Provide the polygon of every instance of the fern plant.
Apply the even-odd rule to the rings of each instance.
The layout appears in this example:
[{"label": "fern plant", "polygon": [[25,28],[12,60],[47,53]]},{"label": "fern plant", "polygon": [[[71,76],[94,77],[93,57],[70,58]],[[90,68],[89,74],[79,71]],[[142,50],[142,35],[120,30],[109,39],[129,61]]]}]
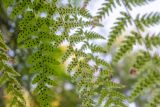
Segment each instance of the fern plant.
[{"label": "fern plant", "polygon": [[[51,102],[54,94],[52,90],[58,83],[59,76],[58,74],[58,70],[64,62],[67,62],[66,72],[72,77],[72,81],[76,86],[76,91],[82,101],[82,107],[104,106],[105,107],[127,107],[126,101],[135,99],[138,96],[143,93],[145,89],[149,88],[151,89],[155,87],[158,89],[159,83],[159,73],[158,69],[159,61],[159,57],[150,55],[151,47],[159,46],[159,37],[156,35],[143,37],[141,33],[144,31],[145,27],[149,27],[158,24],[160,21],[160,15],[158,12],[154,13],[147,13],[143,15],[138,14],[135,19],[130,15],[130,11],[136,6],[140,6],[149,3],[151,0],[111,0],[105,1],[96,16],[91,15],[86,8],[90,1],[91,0],[85,0],[83,7],[75,7],[70,4],[64,5],[56,5],[60,2],[57,0],[23,0],[19,1],[15,0],[3,0],[6,9],[12,7],[12,11],[9,17],[13,20],[19,18],[18,23],[18,30],[17,28],[18,36],[17,40],[19,48],[30,49],[32,52],[27,61],[30,66],[30,73],[34,74],[31,84],[36,86],[31,94],[35,95],[40,107],[51,107]],[[114,71],[112,65],[118,64],[119,62],[125,55],[133,50],[133,46],[137,43],[141,45],[142,43],[146,45],[147,51],[143,51],[141,55],[137,56],[136,61],[130,71],[141,71],[147,62],[151,62],[156,65],[156,69],[148,69],[146,75],[137,82],[129,98],[119,91],[126,86],[115,82],[112,78]],[[124,6],[125,11],[120,12],[121,16],[116,19],[117,20],[111,30],[107,43],[107,49],[104,48],[94,43],[94,40],[105,40],[105,37],[95,32],[90,28],[101,26],[100,22],[106,14],[110,15],[114,9],[119,6]],[[10,85],[8,85],[10,92],[12,88],[15,90],[16,95],[14,95],[15,99],[20,107],[25,106],[24,100],[20,90],[16,90],[17,88],[21,89],[15,78],[18,74],[3,61],[8,61],[8,57],[4,52],[0,55],[6,59],[2,59],[1,63],[3,69],[7,71],[2,75],[1,83],[6,82],[4,79],[8,79]],[[100,55],[108,55],[111,47],[118,37],[126,30],[128,25],[133,25],[136,27],[136,31],[131,32],[122,43],[122,45],[115,53],[112,59],[111,63],[101,58]],[[67,50],[61,59],[55,57],[54,54],[55,50],[66,43],[68,45]],[[149,106],[156,107],[159,103],[159,94],[156,94],[149,104]],[[2,39],[1,41],[2,49],[3,51],[7,49]],[[10,72],[12,73],[11,77],[6,72]],[[80,47],[76,47],[78,43]],[[16,89],[13,86],[17,85]]]},{"label": "fern plant", "polygon": [[14,69],[11,65],[11,60],[12,60],[7,53],[8,53],[9,49],[4,42],[1,31],[0,34],[0,60],[1,58],[0,63],[0,69],[1,73],[0,80],[0,86],[4,86],[4,88],[6,88],[8,94],[9,94],[13,97],[12,99],[12,103],[11,101],[10,106],[15,106],[15,105],[23,107],[25,107],[25,100],[23,96],[23,90],[20,84],[16,78],[19,76],[20,76],[20,74],[14,70]]},{"label": "fern plant", "polygon": [[[142,52],[142,54],[137,56],[135,64],[134,63],[132,68],[130,72],[139,72],[139,75],[142,69],[143,71],[145,66],[145,71],[147,71],[147,73],[141,72],[146,76],[140,78],[133,88],[133,89],[129,98],[130,101],[134,101],[135,98],[145,92],[145,90],[149,88],[149,89],[154,91],[154,88],[159,89],[159,83],[158,85],[159,79],[159,71],[158,67],[154,67],[157,69],[148,69],[152,67],[146,67],[147,62],[154,64],[155,56],[156,58],[156,63],[158,63],[158,58],[157,54],[156,56],[151,55],[152,49],[153,47],[157,47],[159,43],[159,38],[157,34],[155,34],[151,37],[148,33],[145,37],[141,35],[143,34],[142,33],[146,27],[154,26],[155,25],[159,24],[160,17],[159,19],[160,14],[158,12],[156,13],[147,13],[143,15],[137,14],[136,18],[135,19],[131,16],[130,12],[135,6],[139,6],[147,4],[151,1],[147,0],[142,0],[138,1],[136,0],[128,1],[130,0],[125,0],[114,2],[113,0],[109,0],[104,3],[104,7],[102,7],[95,18],[97,20],[101,20],[103,16],[104,16],[106,12],[109,16],[109,12],[112,12],[113,8],[116,8],[117,5],[115,5],[116,3],[120,6],[123,6],[126,10],[124,18],[119,17],[116,19],[120,22],[116,22],[116,26],[113,27],[111,31],[107,45],[107,50],[109,50],[120,33],[121,35],[124,29],[125,31],[126,25],[134,25],[136,29],[136,31],[131,31],[130,36],[125,36],[126,40],[122,41],[122,45],[114,55],[112,61],[114,65],[118,63],[126,54],[127,53],[132,52],[133,48],[133,46],[138,44],[140,45],[145,44],[147,51]],[[153,107],[157,107],[159,104],[158,96],[159,94],[158,93],[148,105],[146,103],[146,106]]]}]

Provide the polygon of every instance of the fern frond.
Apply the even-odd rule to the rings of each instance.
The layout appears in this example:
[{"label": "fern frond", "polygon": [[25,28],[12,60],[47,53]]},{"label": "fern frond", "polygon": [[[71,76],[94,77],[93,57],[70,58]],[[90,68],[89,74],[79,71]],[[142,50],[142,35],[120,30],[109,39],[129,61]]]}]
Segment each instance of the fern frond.
[{"label": "fern frond", "polygon": [[113,58],[113,63],[117,63],[127,52],[132,50],[133,46],[136,42],[136,37],[131,36],[127,36],[126,40],[123,42],[123,44]]},{"label": "fern frond", "polygon": [[143,50],[142,54],[141,54],[136,57],[136,61],[133,66],[134,69],[138,70],[142,69],[145,64],[151,60],[151,57],[149,53],[144,51]]},{"label": "fern frond", "polygon": [[94,53],[106,53],[105,49],[100,46],[93,44],[94,43],[90,44],[86,43],[83,47],[85,47],[82,49],[86,49],[84,48],[88,49],[88,48]]},{"label": "fern frond", "polygon": [[78,57],[82,57],[87,58],[87,54],[84,52],[80,50],[75,49],[77,50],[73,51],[75,52],[75,56]]},{"label": "fern frond", "polygon": [[160,36],[159,38],[160,35],[158,34],[154,34],[150,36],[148,33],[144,39],[145,45],[148,49],[152,49],[154,47],[158,47],[160,44],[159,45],[160,41]]},{"label": "fern frond", "polygon": [[111,99],[108,99],[104,106],[105,107],[109,107],[113,105],[119,107],[127,107],[125,104],[120,101],[115,100],[110,98]]},{"label": "fern frond", "polygon": [[160,64],[159,59],[160,61],[159,55],[155,54],[153,57],[152,62],[153,60],[153,64],[156,64],[154,65],[159,66]]},{"label": "fern frond", "polygon": [[101,65],[109,68],[110,70],[111,68],[111,67],[109,63],[108,63],[104,60],[100,58],[97,57],[99,56],[95,56],[91,55],[89,57],[99,65]]},{"label": "fern frond", "polygon": [[132,102],[135,98],[143,93],[145,89],[152,89],[152,86],[153,88],[156,84],[157,83],[160,81],[160,75],[159,71],[155,71],[152,70],[148,71],[149,73],[143,77],[141,77],[141,79],[135,84],[134,88],[131,93],[130,98],[130,99]]},{"label": "fern frond", "polygon": [[144,27],[148,27],[159,24],[160,22],[160,13],[156,12],[156,13],[151,12],[153,13],[145,14],[144,15],[140,17],[139,13],[135,19],[136,26],[141,30],[144,31]]},{"label": "fern frond", "polygon": [[117,22],[113,23],[116,25],[110,29],[112,29],[112,30],[109,35],[109,37],[107,45],[107,49],[108,51],[113,44],[117,38],[119,36],[120,36],[125,29],[126,25],[127,27],[128,21],[131,25],[132,24],[131,21],[130,15],[129,17],[128,14],[124,12],[121,12],[122,17],[118,17],[117,20]]},{"label": "fern frond", "polygon": [[[57,80],[58,76],[57,73],[57,69],[55,66],[59,66],[60,62],[53,54],[58,47],[63,41],[67,41],[69,45],[66,52],[62,58],[62,62],[65,62],[70,56],[74,56],[73,57],[67,67],[67,71],[72,74],[73,73],[72,79],[76,85],[76,90],[80,97],[82,101],[82,107],[91,107],[95,105],[93,98],[96,94],[97,90],[103,90],[103,86],[110,93],[107,97],[113,105],[117,105],[124,106],[124,96],[116,91],[112,91],[112,89],[123,88],[124,86],[114,82],[110,80],[113,71],[111,65],[103,59],[101,59],[97,56],[94,56],[92,53],[99,53],[105,52],[103,48],[97,45],[88,42],[92,40],[99,39],[105,39],[104,37],[95,32],[89,31],[83,31],[82,28],[90,27],[94,25],[94,23],[96,27],[99,23],[94,21],[101,20],[105,13],[109,13],[114,8],[116,8],[116,3],[121,4],[119,0],[112,0],[106,1],[98,14],[95,19],[91,19],[92,17],[86,9],[82,8],[65,7],[57,6],[56,3],[57,0],[48,1],[42,0],[35,0],[33,1],[27,0],[25,1],[16,1],[15,6],[11,15],[12,17],[16,17],[17,15],[22,14],[22,18],[19,23],[19,27],[18,44],[24,48],[34,49],[32,55],[28,59],[28,63],[31,67],[30,72],[34,74],[32,84],[35,84],[35,89],[33,90],[33,94],[36,95],[36,98],[39,103],[40,107],[51,107],[50,103],[52,100],[51,96],[53,93],[51,89],[57,84]],[[118,21],[113,29],[116,29],[112,32],[116,35],[121,33],[124,28],[130,20],[126,13],[122,12],[122,18],[117,18]],[[77,49],[75,44],[81,42],[86,44],[88,49],[92,52],[85,52],[83,48]],[[102,68],[99,75],[103,75],[102,77],[93,75],[97,72]],[[128,43],[135,41],[132,39],[125,42],[131,45],[133,44]],[[47,17],[42,17],[40,13],[45,13]],[[94,68],[90,63],[92,61],[96,64]],[[70,33],[75,30],[77,30],[72,36]],[[115,101],[115,99],[119,99],[115,102],[111,100]]]},{"label": "fern frond", "polygon": [[24,1],[23,2],[21,1],[17,1],[14,7],[13,8],[13,9],[11,13],[10,17],[14,19],[14,18],[23,13],[24,10],[25,12],[25,9],[29,6],[30,7],[31,6],[31,2],[28,0]]},{"label": "fern frond", "polygon": [[96,39],[105,39],[103,36],[95,32],[85,31],[84,33],[85,37],[89,40]]},{"label": "fern frond", "polygon": [[68,59],[71,54],[72,56],[73,48],[72,46],[68,46],[67,49],[67,50],[62,58],[62,62],[64,62]]},{"label": "fern frond", "polygon": [[75,58],[74,57],[69,65],[68,64],[67,71],[69,72],[73,71],[71,70],[73,69],[77,66],[78,62],[79,61]]},{"label": "fern frond", "polygon": [[54,29],[56,32],[56,29],[60,26],[56,26],[63,24],[59,21],[56,21],[48,17],[46,18],[41,17],[36,14],[36,12],[40,12],[43,10],[50,12],[51,5],[52,6],[56,4],[48,4],[44,1],[40,1],[35,5],[36,0],[32,3],[31,1],[29,2],[35,6],[31,6],[32,11],[28,12],[28,11],[24,13],[23,17],[24,17],[20,22],[20,31],[18,39],[18,43],[21,43],[23,47],[28,48],[34,48],[35,50],[33,54],[29,57],[28,62],[31,66],[30,72],[35,74],[34,79],[33,77],[32,83],[37,85],[33,91],[37,98],[38,102],[39,102],[41,107],[50,107],[50,102],[52,98],[52,97],[49,96],[54,93],[51,91],[51,87],[55,86],[56,84],[56,71],[55,66],[57,66],[60,64],[58,60],[57,61],[53,55],[53,54],[57,48],[55,44],[59,45],[59,43],[63,41],[63,38],[61,39],[54,33],[50,30]]},{"label": "fern frond", "polygon": [[[101,91],[101,93],[99,97],[98,105],[100,106],[105,99],[107,99],[106,103],[105,104],[106,107],[110,107],[110,105],[113,105],[118,106],[120,103],[121,107],[123,105],[125,107],[124,101],[128,100],[127,99],[127,97],[121,93],[117,91],[114,91],[114,89],[119,89],[124,88],[124,86],[120,84],[116,83],[111,80],[110,79],[112,75],[112,70],[109,70],[109,67],[108,70],[102,70],[100,74],[96,84],[98,84],[99,87],[100,85],[99,89],[102,85],[103,87]],[[105,71],[108,73],[103,74],[103,71]]]},{"label": "fern frond", "polygon": [[157,95],[155,95],[151,101],[150,101],[148,105],[147,103],[148,107],[156,107],[160,105],[160,96],[158,92]]},{"label": "fern frond", "polygon": [[[71,42],[70,40],[70,44],[71,44],[76,41],[78,42],[82,42],[85,44],[79,49],[74,49],[73,46],[75,45],[71,45],[69,49],[64,55],[63,57],[63,61],[67,59],[68,59],[69,56],[74,55],[74,57],[68,65],[67,68],[67,70],[69,73],[74,72],[74,74],[72,77],[73,81],[77,84],[76,87],[78,88],[76,88],[82,101],[82,106],[86,107],[95,105],[95,104],[92,98],[95,94],[94,93],[95,90],[98,90],[99,87],[103,86],[110,89],[111,88],[121,88],[124,86],[108,80],[104,81],[105,80],[103,79],[107,77],[108,79],[112,74],[112,69],[111,65],[102,59],[98,58],[98,56],[93,56],[93,55],[89,53],[89,54],[84,52],[85,49],[90,49],[90,50],[95,52],[96,54],[104,50],[97,45],[92,45],[94,44],[88,45],[90,44],[86,41],[82,41],[80,38],[79,41],[77,39]],[[103,39],[103,37],[93,32],[87,32],[89,31],[84,32],[80,29],[78,29],[78,31],[71,36],[69,37],[77,37],[77,36],[82,38],[81,34],[82,35],[84,34],[86,40],[86,36],[88,35],[91,37],[87,38],[87,40],[91,40],[95,38]],[[95,62],[97,67],[103,66],[107,69],[106,70],[102,70],[100,74],[101,76],[95,81],[93,76],[96,71],[89,63],[89,61],[93,61]],[[113,92],[113,96],[115,97],[119,97],[117,96],[120,95]],[[71,49],[72,49],[72,53],[71,51],[68,51]],[[96,35],[94,36],[92,38],[92,35]],[[101,78],[101,77],[105,77],[103,78]],[[108,97],[110,98],[109,95]],[[101,79],[99,79],[100,77]]]},{"label": "fern frond", "polygon": [[152,1],[156,1],[154,0],[131,0],[133,1],[129,0],[124,0],[126,6],[131,10],[132,10],[132,5],[133,7],[137,6],[141,6],[147,4]]},{"label": "fern frond", "polygon": [[109,80],[107,80],[106,83],[107,86],[111,88],[124,88],[124,86],[122,85]]},{"label": "fern frond", "polygon": [[10,107],[16,106],[21,107],[25,107],[25,100],[22,93],[23,90],[20,84],[17,80],[16,78],[19,76],[20,76],[20,74],[14,70],[10,64],[9,65],[9,60],[11,59],[7,54],[7,53],[9,49],[5,43],[2,36],[1,31],[0,34],[0,45],[1,43],[0,47],[1,51],[0,49],[0,69],[2,76],[1,74],[0,81],[0,86],[8,85],[6,86],[8,94],[11,94],[12,95],[14,100],[11,102]]},{"label": "fern frond", "polygon": [[107,0],[106,2],[102,4],[103,6],[104,7],[100,8],[98,14],[97,12],[97,16],[94,17],[96,22],[97,20],[98,22],[102,20],[102,18],[105,16],[106,12],[108,16],[111,11],[112,13],[113,8],[116,8],[116,4],[119,4],[120,6],[120,0]]},{"label": "fern frond", "polygon": [[72,45],[83,41],[85,40],[85,37],[78,35],[72,35],[74,36],[70,36],[69,40]]},{"label": "fern frond", "polygon": [[123,100],[127,99],[125,95],[119,92],[115,91],[111,91],[110,93],[109,91],[109,96],[111,96],[117,98],[121,100]]},{"label": "fern frond", "polygon": [[[9,49],[8,48],[3,41],[3,39],[0,39],[0,49],[4,51],[5,52],[7,52]],[[3,53],[0,53],[2,58],[6,58],[6,54],[2,52]]]},{"label": "fern frond", "polygon": [[86,9],[82,8],[75,8],[69,7],[71,8],[58,8],[58,10],[59,14],[63,15],[67,15],[68,14],[69,15],[74,14],[82,16],[88,18],[92,18],[92,17]]},{"label": "fern frond", "polygon": [[78,64],[78,68],[76,72],[73,77],[73,79],[77,84],[77,90],[79,91],[80,95],[79,95],[81,99],[82,97],[82,106],[86,107],[91,106],[93,106],[94,102],[93,103],[92,96],[94,95],[93,91],[94,93],[94,85],[92,81],[93,81],[93,77],[91,68],[88,64],[88,62],[84,60],[85,61],[81,60],[83,61],[79,61]]}]

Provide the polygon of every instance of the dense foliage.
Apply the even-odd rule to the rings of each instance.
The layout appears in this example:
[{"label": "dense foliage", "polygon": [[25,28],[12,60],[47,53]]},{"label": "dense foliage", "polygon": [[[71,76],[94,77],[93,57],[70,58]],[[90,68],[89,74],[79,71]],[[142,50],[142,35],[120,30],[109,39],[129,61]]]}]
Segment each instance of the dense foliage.
[{"label": "dense foliage", "polygon": [[[145,5],[154,1],[148,0],[108,0],[103,3],[96,16],[92,16],[86,8],[90,1],[91,0],[84,0],[82,6],[77,7],[70,3],[64,5],[58,0],[0,0],[2,10],[8,11],[8,19],[15,23],[15,26],[9,22],[2,21],[2,22],[17,33],[12,36],[15,36],[13,45],[17,47],[12,47],[9,43],[5,43],[3,38],[8,35],[4,33],[0,34],[0,67],[1,71],[0,78],[0,84],[5,90],[6,88],[8,94],[11,94],[13,100],[10,102],[10,106],[23,107],[27,107],[27,101],[22,92],[28,90],[35,101],[39,107],[52,107],[52,101],[56,95],[56,87],[59,87],[62,81],[70,81],[74,84],[76,88],[75,90],[79,98],[82,107],[98,107],[102,106],[107,107],[127,107],[129,102],[134,102],[135,99],[145,93],[152,91],[154,94],[148,103],[142,106],[153,107],[157,107],[160,103],[160,98],[159,85],[160,87],[159,55],[153,51],[153,48],[157,48],[160,42],[159,34],[153,34],[150,36],[149,32],[146,36],[142,36],[146,27],[152,27],[160,23],[160,13],[157,12],[147,13],[143,15],[137,14],[136,18],[133,18],[129,12],[137,6]],[[135,59],[130,67],[130,74],[139,76],[129,96],[125,95],[122,91],[126,86],[122,84],[115,82],[113,78],[115,71],[114,66],[118,65],[129,53],[133,53],[133,47],[136,45],[146,45],[144,50],[139,49],[135,54],[136,58]],[[110,15],[118,6],[124,7],[125,11],[120,12],[121,16],[117,18],[109,34],[107,42],[105,47],[98,45],[93,41],[97,40],[106,40],[105,36],[99,34],[92,30],[96,27],[102,27],[101,22],[106,15]],[[109,55],[112,47],[116,41],[128,28],[128,26],[133,26],[137,29],[130,31],[116,51],[112,54],[112,58],[110,62],[100,57]],[[9,53],[12,48],[21,59],[18,59],[16,68],[11,60],[15,60],[9,57]],[[18,77],[23,75],[27,75],[31,83],[28,89],[23,89],[23,81]],[[67,47],[65,51],[61,52],[63,46]],[[19,60],[24,61],[25,65],[19,66],[22,62]],[[66,71],[66,75],[64,71]]]}]

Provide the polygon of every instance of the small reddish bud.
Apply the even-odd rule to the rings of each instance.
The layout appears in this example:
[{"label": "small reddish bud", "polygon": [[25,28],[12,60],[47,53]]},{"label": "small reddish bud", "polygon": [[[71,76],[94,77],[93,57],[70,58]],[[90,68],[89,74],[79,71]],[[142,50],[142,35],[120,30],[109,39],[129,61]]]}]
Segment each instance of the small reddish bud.
[{"label": "small reddish bud", "polygon": [[130,74],[134,76],[137,75],[137,70],[134,68],[133,68],[130,70]]}]

